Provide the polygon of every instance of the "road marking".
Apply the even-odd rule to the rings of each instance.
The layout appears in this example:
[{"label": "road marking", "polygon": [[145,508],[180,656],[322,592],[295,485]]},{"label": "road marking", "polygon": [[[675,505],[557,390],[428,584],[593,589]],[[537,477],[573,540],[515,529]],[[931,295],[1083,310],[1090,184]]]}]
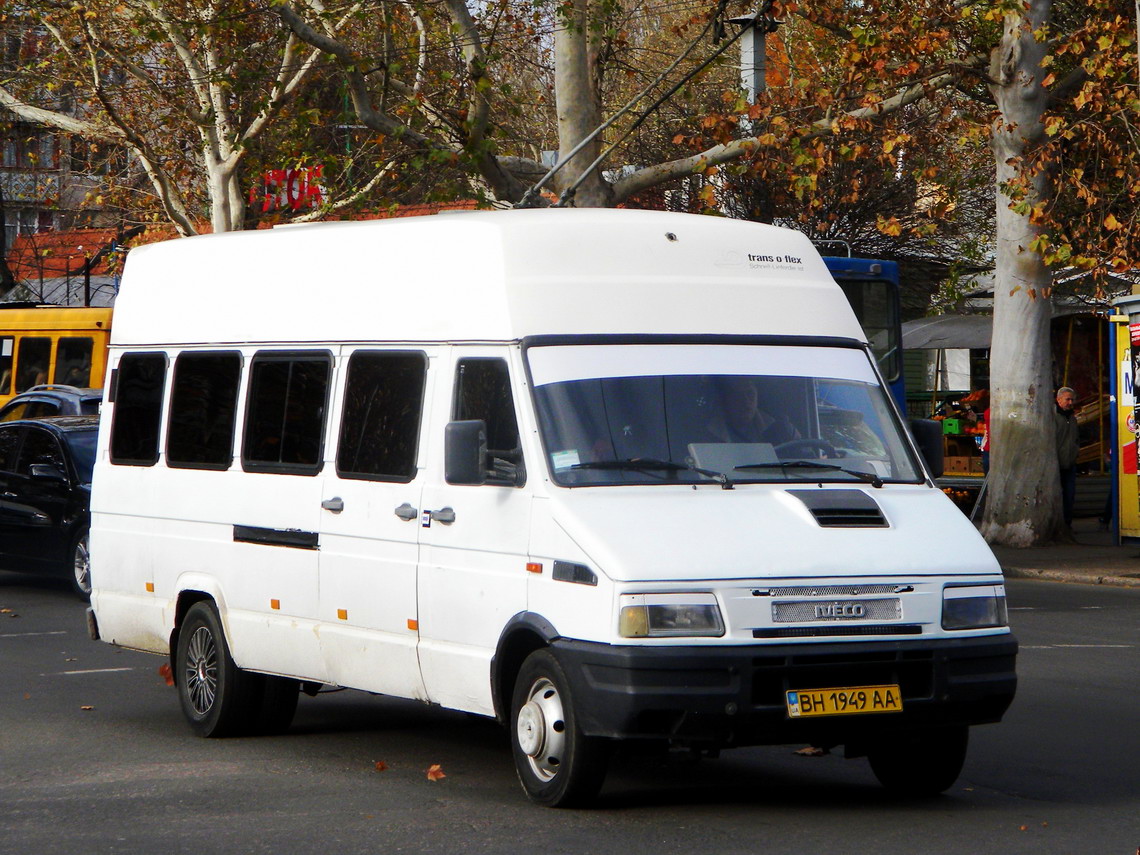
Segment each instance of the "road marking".
[{"label": "road marking", "polygon": [[67,631],[46,631],[44,632],[10,633],[11,634],[0,634],[0,638],[17,638],[24,637],[47,636],[63,635],[68,634]]},{"label": "road marking", "polygon": [[111,668],[67,671],[61,672],[55,672],[52,674],[42,674],[39,676],[69,676],[91,674],[108,673],[132,671],[138,669],[131,667],[122,667],[118,668]]},{"label": "road marking", "polygon": [[1114,648],[1129,649],[1135,646],[1131,644],[1057,644],[1056,647],[1067,648],[1094,648],[1098,649],[1105,648]]}]

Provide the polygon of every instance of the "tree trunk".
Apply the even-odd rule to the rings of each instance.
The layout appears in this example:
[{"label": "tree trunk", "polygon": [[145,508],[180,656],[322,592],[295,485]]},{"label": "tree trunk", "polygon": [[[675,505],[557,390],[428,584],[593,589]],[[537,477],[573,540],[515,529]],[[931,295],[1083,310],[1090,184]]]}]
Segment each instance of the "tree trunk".
[{"label": "tree trunk", "polygon": [[[601,113],[600,100],[591,63],[589,0],[573,0],[559,13],[565,15],[561,25],[555,32],[555,86],[558,115],[559,152],[560,162],[564,162],[574,148],[599,126]],[[578,207],[604,207],[610,205],[610,189],[596,169],[577,189],[571,204]],[[601,150],[600,135],[574,156],[573,162],[563,166],[557,177],[558,187],[569,187],[580,177],[582,171],[596,159]]]},{"label": "tree trunk", "polygon": [[1024,14],[1007,13],[1001,42],[992,59],[991,88],[1000,110],[992,131],[997,183],[997,232],[993,332],[991,351],[991,463],[982,533],[990,543],[1023,547],[1049,542],[1064,535],[1053,412],[1055,407],[1051,373],[1050,323],[1052,312],[1050,296],[1051,276],[1039,250],[1030,248],[1040,233],[1026,208],[1052,201],[1054,177],[1047,168],[1038,170],[1029,179],[1022,214],[1011,209],[1010,184],[1028,173],[1025,157],[1044,136],[1042,121],[1048,95],[1041,83],[1045,45],[1035,40],[1032,33],[1050,19],[1052,0],[1031,0]]}]

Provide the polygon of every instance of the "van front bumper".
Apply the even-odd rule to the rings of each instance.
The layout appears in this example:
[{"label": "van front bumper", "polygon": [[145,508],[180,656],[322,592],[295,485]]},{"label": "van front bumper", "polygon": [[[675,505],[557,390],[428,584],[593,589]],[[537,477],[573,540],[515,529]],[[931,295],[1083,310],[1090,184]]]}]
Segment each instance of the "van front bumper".
[{"label": "van front bumper", "polygon": [[[999,721],[1015,696],[1017,640],[1009,633],[993,636],[915,641],[754,645],[726,647],[672,647],[616,646],[560,639],[552,644],[570,682],[580,729],[588,735],[616,738],[670,739],[677,742],[723,746],[806,742],[831,745],[859,743],[901,729],[971,725]],[[903,703],[903,712],[793,719],[788,716],[784,694],[790,690],[888,685],[899,685]]]}]

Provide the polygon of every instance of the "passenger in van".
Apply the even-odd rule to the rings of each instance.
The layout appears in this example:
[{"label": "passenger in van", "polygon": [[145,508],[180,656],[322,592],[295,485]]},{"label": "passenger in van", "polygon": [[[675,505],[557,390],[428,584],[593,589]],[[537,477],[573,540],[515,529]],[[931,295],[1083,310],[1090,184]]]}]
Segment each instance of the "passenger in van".
[{"label": "passenger in van", "polygon": [[745,376],[718,377],[713,382],[721,405],[718,412],[706,425],[706,430],[713,441],[729,443],[753,443],[762,442],[776,445],[800,438],[800,434],[786,414],[781,413],[774,416],[760,407],[758,391],[752,379]]}]

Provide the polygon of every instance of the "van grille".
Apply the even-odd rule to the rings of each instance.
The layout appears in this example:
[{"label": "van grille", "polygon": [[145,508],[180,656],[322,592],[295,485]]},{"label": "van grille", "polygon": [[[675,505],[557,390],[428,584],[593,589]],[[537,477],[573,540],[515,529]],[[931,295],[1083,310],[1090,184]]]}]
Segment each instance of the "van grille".
[{"label": "van grille", "polygon": [[790,627],[753,629],[752,633],[754,638],[785,638],[830,637],[880,635],[910,635],[921,634],[921,625],[902,625],[898,624],[882,625],[874,625],[856,624],[858,625]]}]

